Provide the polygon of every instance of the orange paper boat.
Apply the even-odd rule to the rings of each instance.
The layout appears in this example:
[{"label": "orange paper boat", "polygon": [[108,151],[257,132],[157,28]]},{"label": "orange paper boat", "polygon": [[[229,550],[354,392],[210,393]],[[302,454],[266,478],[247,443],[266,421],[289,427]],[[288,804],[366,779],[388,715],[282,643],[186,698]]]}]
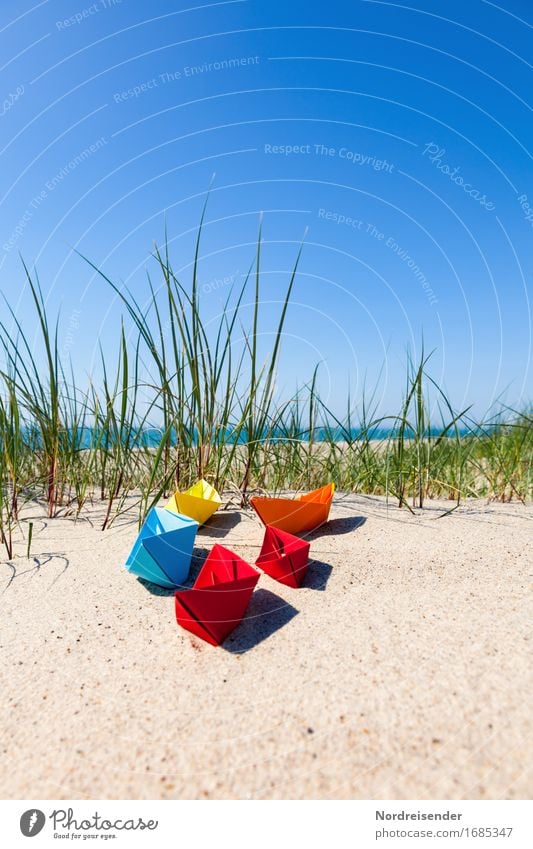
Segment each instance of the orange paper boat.
[{"label": "orange paper boat", "polygon": [[236,554],[219,544],[215,544],[200,571],[192,589],[175,592],[175,602],[176,618],[179,625],[214,645],[220,645],[237,625],[241,622],[260,574]]},{"label": "orange paper boat", "polygon": [[320,526],[328,520],[331,505],[335,488],[335,484],[331,483],[325,486],[293,499],[285,498],[251,497],[250,502],[265,525],[274,527],[293,534],[308,532]]},{"label": "orange paper boat", "polygon": [[259,556],[256,561],[256,565],[277,581],[291,587],[298,588],[304,579],[309,563],[309,557],[310,543],[282,530],[269,526],[266,529],[262,548]]}]

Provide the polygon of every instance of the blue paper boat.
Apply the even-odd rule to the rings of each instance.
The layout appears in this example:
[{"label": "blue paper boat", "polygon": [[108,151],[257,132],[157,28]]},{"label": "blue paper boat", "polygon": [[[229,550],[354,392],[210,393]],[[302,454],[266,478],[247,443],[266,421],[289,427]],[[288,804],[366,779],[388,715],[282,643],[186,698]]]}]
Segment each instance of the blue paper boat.
[{"label": "blue paper boat", "polygon": [[163,508],[153,507],[148,514],[125,564],[127,570],[143,579],[166,588],[174,588],[183,584],[188,577],[195,537],[199,523],[187,516],[170,512]]}]

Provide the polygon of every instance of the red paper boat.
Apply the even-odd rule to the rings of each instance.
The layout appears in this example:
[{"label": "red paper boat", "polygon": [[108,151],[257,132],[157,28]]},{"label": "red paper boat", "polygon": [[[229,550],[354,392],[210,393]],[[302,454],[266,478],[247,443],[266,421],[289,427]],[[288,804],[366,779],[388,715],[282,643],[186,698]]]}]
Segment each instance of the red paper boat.
[{"label": "red paper boat", "polygon": [[298,588],[304,579],[309,563],[309,558],[310,543],[282,530],[270,526],[265,529],[264,540],[260,554],[256,561],[256,565],[277,581],[291,587]]},{"label": "red paper boat", "polygon": [[298,496],[294,499],[282,497],[278,498],[262,497],[255,496],[250,499],[251,504],[265,525],[272,526],[290,533],[296,534],[310,531],[325,523],[328,519],[335,488],[335,484],[331,483],[311,492]]},{"label": "red paper boat", "polygon": [[235,553],[216,543],[208,556],[191,590],[175,592],[176,619],[179,625],[214,645],[220,645],[237,625],[241,622],[260,574]]}]

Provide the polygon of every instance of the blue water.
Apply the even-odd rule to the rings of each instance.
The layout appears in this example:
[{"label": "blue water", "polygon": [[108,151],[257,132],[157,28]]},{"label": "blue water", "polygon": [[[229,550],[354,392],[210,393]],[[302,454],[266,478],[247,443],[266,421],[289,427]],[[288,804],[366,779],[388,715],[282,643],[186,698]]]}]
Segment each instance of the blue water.
[{"label": "blue water", "polygon": [[[76,450],[82,450],[94,447],[101,441],[103,447],[108,447],[114,443],[118,437],[109,436],[101,436],[97,428],[91,427],[84,427],[79,429],[75,433],[71,430],[64,431],[65,447]],[[144,427],[144,428],[129,430],[125,429],[122,435],[122,442],[132,447],[143,448],[155,448],[159,445],[164,434],[164,429],[155,427]],[[314,432],[313,438],[315,442],[335,441],[340,442],[346,440],[347,431],[335,425],[335,427],[317,427]],[[36,449],[42,448],[42,438],[38,429],[26,427],[23,434],[24,440],[27,444]],[[246,432],[241,430],[237,436],[231,430],[227,429],[224,434],[220,434],[217,441],[231,443],[236,440],[239,444],[246,444],[247,440]],[[369,431],[368,437],[374,441],[384,440],[397,434],[397,430],[377,427]],[[351,439],[356,440],[363,434],[363,430],[359,428],[352,428],[350,432]],[[289,441],[280,429],[278,437],[275,432],[270,441],[277,438],[280,443]],[[170,434],[170,444],[175,447],[178,443],[176,431],[172,430]],[[306,430],[297,437],[302,441],[309,441],[309,434]],[[464,437],[473,431],[460,427],[459,431]],[[431,428],[431,436],[438,436],[441,431],[437,428]],[[192,440],[193,444],[198,444],[197,435]],[[449,435],[453,436],[453,430],[449,430]],[[405,435],[409,437],[409,430]]]}]

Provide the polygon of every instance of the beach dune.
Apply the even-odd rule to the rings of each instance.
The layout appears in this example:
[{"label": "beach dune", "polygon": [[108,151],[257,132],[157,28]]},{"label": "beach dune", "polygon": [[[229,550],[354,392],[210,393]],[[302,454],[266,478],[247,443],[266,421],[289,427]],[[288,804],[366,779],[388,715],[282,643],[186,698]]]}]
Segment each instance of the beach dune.
[{"label": "beach dune", "polygon": [[[529,798],[532,787],[528,780],[531,676],[529,584],[532,507],[471,502],[445,518],[438,518],[450,503],[434,503],[413,515],[376,497],[336,496],[329,525],[310,535],[312,563],[301,590],[290,589],[262,574],[245,619],[220,649],[177,627],[172,592],[140,582],[122,568],[137,532],[135,520],[124,517],[103,534],[98,529],[102,510],[91,507],[83,519],[47,519],[34,505],[27,512],[34,522],[31,560],[25,559],[25,543],[20,539],[13,562],[0,564],[1,619],[0,662],[2,748],[1,793],[2,798],[69,799],[164,799]],[[211,545],[218,541],[253,563],[259,552],[264,529],[251,513],[221,510],[198,534],[191,582]]]}]

